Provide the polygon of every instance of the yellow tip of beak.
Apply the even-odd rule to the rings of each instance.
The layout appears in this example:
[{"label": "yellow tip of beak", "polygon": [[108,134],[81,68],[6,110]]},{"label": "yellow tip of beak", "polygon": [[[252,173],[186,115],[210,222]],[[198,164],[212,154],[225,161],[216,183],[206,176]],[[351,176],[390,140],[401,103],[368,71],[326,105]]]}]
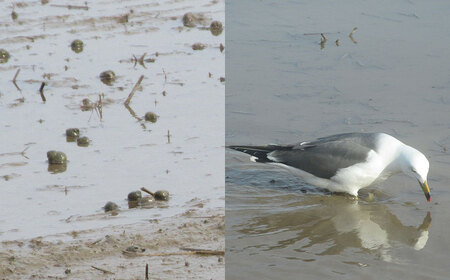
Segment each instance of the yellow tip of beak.
[{"label": "yellow tip of beak", "polygon": [[430,202],[431,198],[430,194],[430,190],[428,186],[427,181],[426,181],[422,184],[421,185],[421,186],[426,198],[427,198],[427,201]]}]

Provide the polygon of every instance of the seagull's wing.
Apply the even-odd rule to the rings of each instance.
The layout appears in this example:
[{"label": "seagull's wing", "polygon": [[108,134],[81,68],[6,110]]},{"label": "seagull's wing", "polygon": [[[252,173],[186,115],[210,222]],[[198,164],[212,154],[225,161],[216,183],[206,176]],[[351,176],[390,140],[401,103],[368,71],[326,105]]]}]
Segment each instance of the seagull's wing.
[{"label": "seagull's wing", "polygon": [[321,138],[311,142],[301,142],[293,145],[243,146],[230,146],[228,147],[251,155],[255,157],[257,162],[268,162],[279,163],[305,171],[317,177],[329,179],[335,175],[338,170],[365,161],[370,151],[375,149],[376,138],[377,134],[347,133]]},{"label": "seagull's wing", "polygon": [[267,155],[267,158],[273,162],[280,163],[305,171],[317,177],[329,179],[335,175],[339,169],[345,168],[358,163],[365,161],[371,149],[368,147],[352,141],[348,139],[344,140],[310,142],[299,145],[292,146],[290,150],[284,149],[274,150]]}]

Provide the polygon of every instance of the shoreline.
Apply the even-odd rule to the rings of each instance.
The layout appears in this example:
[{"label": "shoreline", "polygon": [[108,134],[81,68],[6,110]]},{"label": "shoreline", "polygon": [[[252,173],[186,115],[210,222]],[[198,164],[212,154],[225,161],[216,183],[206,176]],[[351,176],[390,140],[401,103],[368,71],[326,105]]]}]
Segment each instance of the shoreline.
[{"label": "shoreline", "polygon": [[[98,229],[75,231],[63,234],[35,238],[31,239],[1,242],[0,257],[0,278],[5,279],[22,279],[26,278],[37,279],[51,278],[58,279],[145,279],[145,272],[147,263],[149,268],[149,279],[225,279],[225,260],[223,254],[225,247],[224,229],[225,231],[224,208],[219,208],[199,211],[192,208],[180,215],[159,219],[150,219],[146,222],[127,225],[111,226]],[[195,254],[182,248],[191,248],[215,251],[210,254]],[[63,241],[69,237],[73,240]]]}]

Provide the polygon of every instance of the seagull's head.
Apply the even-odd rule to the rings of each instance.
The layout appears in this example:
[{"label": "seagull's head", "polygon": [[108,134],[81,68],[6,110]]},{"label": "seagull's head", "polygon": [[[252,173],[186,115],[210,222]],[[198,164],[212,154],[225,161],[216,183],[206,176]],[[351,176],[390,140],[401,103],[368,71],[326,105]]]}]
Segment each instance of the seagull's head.
[{"label": "seagull's head", "polygon": [[417,179],[426,197],[428,202],[430,202],[430,190],[427,183],[427,176],[429,169],[429,162],[425,156],[420,152],[412,147],[406,146],[408,148],[404,150],[404,163],[402,167],[404,173],[409,176]]}]

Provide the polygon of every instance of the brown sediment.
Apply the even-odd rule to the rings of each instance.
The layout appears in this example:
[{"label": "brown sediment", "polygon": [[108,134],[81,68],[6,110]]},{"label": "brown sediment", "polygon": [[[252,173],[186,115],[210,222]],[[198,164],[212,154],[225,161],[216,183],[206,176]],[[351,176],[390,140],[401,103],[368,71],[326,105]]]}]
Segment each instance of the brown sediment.
[{"label": "brown sediment", "polygon": [[[153,219],[148,222],[132,225],[108,227],[96,230],[74,231],[58,236],[40,237],[28,240],[12,241],[1,242],[0,253],[0,277],[8,279],[22,279],[32,277],[39,279],[60,277],[65,274],[70,279],[93,279],[102,274],[111,275],[119,279],[132,279],[143,277],[147,273],[152,278],[179,278],[188,276],[197,279],[223,279],[225,265],[223,261],[224,249],[224,209],[210,210],[206,213],[196,213],[188,216],[184,215],[162,219]],[[125,250],[131,246],[138,248],[136,252]],[[146,263],[150,269],[146,272],[141,263]],[[61,242],[60,239],[72,238],[71,241]]]}]

